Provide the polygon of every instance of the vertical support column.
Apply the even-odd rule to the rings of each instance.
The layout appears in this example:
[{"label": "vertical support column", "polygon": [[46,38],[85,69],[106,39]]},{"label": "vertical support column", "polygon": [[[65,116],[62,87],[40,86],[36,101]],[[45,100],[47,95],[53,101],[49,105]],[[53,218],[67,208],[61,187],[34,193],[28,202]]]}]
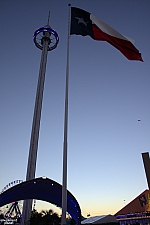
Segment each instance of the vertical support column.
[{"label": "vertical support column", "polygon": [[143,162],[145,170],[146,178],[147,178],[147,182],[149,190],[150,190],[150,162],[149,153],[147,152],[143,153],[142,154]]},{"label": "vertical support column", "polygon": [[40,123],[41,115],[42,104],[44,87],[45,75],[46,69],[47,55],[48,41],[46,40],[44,40],[42,53],[40,66],[38,83],[36,97],[34,112],[32,129],[31,136],[30,147],[29,151],[29,155],[27,171],[26,180],[30,180],[35,178],[36,163],[37,157],[38,142],[39,136]]},{"label": "vertical support column", "polygon": [[[36,30],[33,37],[34,37],[34,43],[38,49],[42,50],[42,53],[40,66],[38,82],[36,96],[33,119],[31,136],[29,153],[28,164],[27,168],[26,181],[31,180],[35,178],[36,166],[37,156],[38,144],[40,125],[41,115],[43,96],[44,86],[46,67],[47,59],[47,55],[48,51],[50,51],[56,48],[59,40],[58,34],[49,26],[49,22],[50,14],[49,12],[48,20],[48,24],[45,26]],[[24,201],[21,225],[24,225],[28,223],[31,216],[32,204],[32,199],[30,199]]]},{"label": "vertical support column", "polygon": [[[32,128],[31,136],[29,153],[28,164],[27,168],[26,181],[30,180],[35,178],[36,165],[37,157],[38,143],[40,126],[41,112],[42,107],[42,103],[44,87],[45,76],[46,68],[47,57],[49,40],[49,33],[47,32],[44,33],[42,41],[43,41],[43,46],[41,60],[39,74],[38,83],[37,88],[35,105],[34,112]],[[32,199],[30,199],[24,201],[22,219],[22,223],[20,224],[24,225],[28,223],[31,216],[32,204]]]},{"label": "vertical support column", "polygon": [[72,5],[68,4],[69,11],[68,16],[68,33],[67,50],[67,56],[66,73],[66,82],[65,99],[65,107],[64,124],[64,135],[63,152],[63,171],[62,188],[62,212],[61,225],[66,225],[66,221],[67,203],[67,160],[68,142],[68,98],[69,80],[69,55],[70,37],[70,12],[71,6]]}]

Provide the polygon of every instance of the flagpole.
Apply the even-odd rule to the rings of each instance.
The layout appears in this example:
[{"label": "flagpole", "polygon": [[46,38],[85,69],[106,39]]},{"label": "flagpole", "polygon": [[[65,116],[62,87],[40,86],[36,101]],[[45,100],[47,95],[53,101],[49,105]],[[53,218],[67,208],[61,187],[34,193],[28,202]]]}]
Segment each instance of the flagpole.
[{"label": "flagpole", "polygon": [[71,4],[68,4],[68,11],[69,9],[68,18],[68,31],[67,48],[67,55],[66,72],[66,81],[65,98],[65,107],[64,124],[64,134],[63,151],[63,169],[62,186],[62,212],[61,225],[66,225],[66,221],[67,203],[67,151],[68,143],[67,139],[68,133],[68,95],[69,77],[69,52],[70,34],[70,18]]}]

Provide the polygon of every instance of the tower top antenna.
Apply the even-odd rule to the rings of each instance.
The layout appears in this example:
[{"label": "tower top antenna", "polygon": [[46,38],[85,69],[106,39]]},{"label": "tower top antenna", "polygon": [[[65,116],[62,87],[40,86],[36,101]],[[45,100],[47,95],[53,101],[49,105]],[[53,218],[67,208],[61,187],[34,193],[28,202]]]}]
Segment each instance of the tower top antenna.
[{"label": "tower top antenna", "polygon": [[50,19],[50,11],[49,9],[48,16],[48,20],[47,24],[49,27],[50,23],[49,25]]}]

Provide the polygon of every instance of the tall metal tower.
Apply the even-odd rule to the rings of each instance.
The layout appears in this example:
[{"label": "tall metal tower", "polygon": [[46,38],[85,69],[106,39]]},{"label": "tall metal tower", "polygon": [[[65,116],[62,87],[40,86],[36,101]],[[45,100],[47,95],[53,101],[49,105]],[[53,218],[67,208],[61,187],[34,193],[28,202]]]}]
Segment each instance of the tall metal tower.
[{"label": "tall metal tower", "polygon": [[[37,157],[38,143],[40,126],[41,114],[43,96],[44,86],[46,68],[47,58],[48,51],[50,51],[56,48],[59,40],[58,34],[49,26],[49,15],[48,20],[48,24],[45,26],[35,31],[33,38],[35,44],[37,48],[38,48],[43,51],[42,52],[40,66],[38,82],[36,96],[34,111],[33,119],[31,136],[29,153],[27,171],[26,177],[26,181],[30,180],[35,178],[36,165]],[[23,225],[28,223],[29,220],[31,215],[32,205],[32,200],[27,200],[25,201],[24,202],[23,209],[22,220],[21,224]]]}]

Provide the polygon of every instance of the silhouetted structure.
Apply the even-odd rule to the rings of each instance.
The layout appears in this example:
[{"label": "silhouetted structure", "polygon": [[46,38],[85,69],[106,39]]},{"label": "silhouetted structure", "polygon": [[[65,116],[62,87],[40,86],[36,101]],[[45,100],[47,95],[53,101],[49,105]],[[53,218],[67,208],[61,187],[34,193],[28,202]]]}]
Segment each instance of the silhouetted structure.
[{"label": "silhouetted structure", "polygon": [[[57,33],[49,26],[49,17],[48,20],[48,24],[45,26],[35,31],[34,36],[34,42],[37,48],[38,47],[42,52],[40,67],[37,89],[35,104],[33,120],[31,136],[29,153],[27,170],[26,179],[27,181],[35,178],[37,155],[38,144],[40,125],[41,113],[43,96],[44,86],[46,68],[47,58],[48,51],[50,51],[56,48],[59,40]],[[24,200],[23,210],[22,221],[22,225],[26,224],[29,219],[31,215],[32,205],[32,199],[28,200]]]}]

